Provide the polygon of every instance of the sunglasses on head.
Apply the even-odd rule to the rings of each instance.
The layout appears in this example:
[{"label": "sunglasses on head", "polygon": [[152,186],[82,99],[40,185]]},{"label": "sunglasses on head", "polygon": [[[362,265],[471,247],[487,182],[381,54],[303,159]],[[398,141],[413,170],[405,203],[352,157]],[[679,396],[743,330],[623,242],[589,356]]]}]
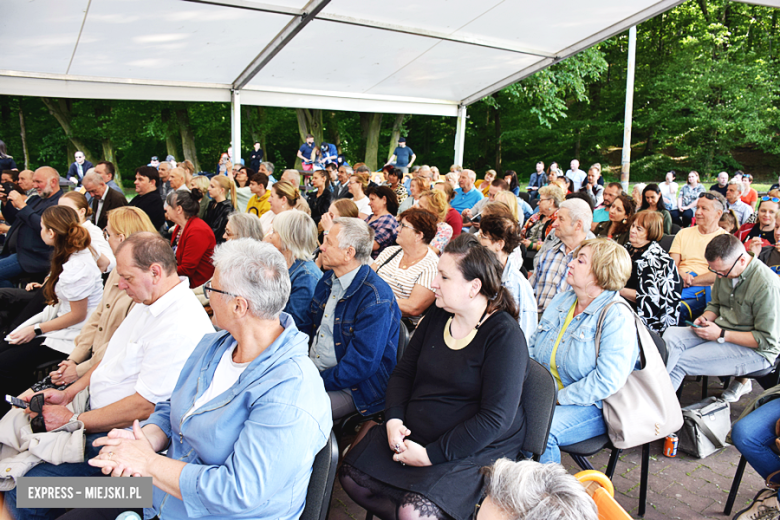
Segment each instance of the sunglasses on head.
[{"label": "sunglasses on head", "polygon": [[763,196],[761,199],[761,201],[771,201],[776,203],[780,203],[780,198],[775,197]]},{"label": "sunglasses on head", "polygon": [[704,198],[706,198],[710,200],[718,200],[718,198],[714,195],[710,193],[706,192],[705,193],[701,193],[699,196],[699,199]]}]

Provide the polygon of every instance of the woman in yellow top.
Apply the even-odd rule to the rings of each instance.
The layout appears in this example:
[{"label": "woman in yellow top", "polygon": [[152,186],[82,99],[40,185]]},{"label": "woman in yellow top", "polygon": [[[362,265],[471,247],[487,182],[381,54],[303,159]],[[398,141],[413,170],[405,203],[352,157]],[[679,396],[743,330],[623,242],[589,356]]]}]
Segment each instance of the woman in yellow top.
[{"label": "woman in yellow top", "polygon": [[595,340],[600,313],[605,306],[615,300],[622,300],[619,295],[631,273],[631,260],[624,247],[609,239],[602,238],[585,241],[575,252],[568,266],[566,278],[572,289],[557,295],[546,308],[532,341],[531,352],[532,358],[549,368],[558,383],[558,400],[546,449],[540,462],[560,462],[560,446],[570,445],[606,433],[606,427],[602,413],[602,401],[621,388],[636,364],[638,356],[638,347],[633,317],[625,305],[614,305],[607,310],[597,356]]}]

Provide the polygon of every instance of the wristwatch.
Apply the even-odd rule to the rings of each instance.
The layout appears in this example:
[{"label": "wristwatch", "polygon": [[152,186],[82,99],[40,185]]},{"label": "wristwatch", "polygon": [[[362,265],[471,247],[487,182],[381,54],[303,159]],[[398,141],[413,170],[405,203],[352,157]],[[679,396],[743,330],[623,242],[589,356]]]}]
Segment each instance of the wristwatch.
[{"label": "wristwatch", "polygon": [[717,339],[717,342],[721,344],[725,342],[725,335],[726,331],[725,329],[721,329],[721,331],[720,335]]},{"label": "wristwatch", "polygon": [[34,331],[37,337],[43,334],[42,330],[40,327],[40,325],[36,324],[34,327]]}]

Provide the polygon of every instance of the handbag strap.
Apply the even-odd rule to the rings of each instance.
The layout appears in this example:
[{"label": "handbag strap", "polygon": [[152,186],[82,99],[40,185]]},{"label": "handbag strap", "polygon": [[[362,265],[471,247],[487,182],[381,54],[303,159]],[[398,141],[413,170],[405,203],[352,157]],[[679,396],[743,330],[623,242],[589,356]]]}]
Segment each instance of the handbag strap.
[{"label": "handbag strap", "polygon": [[717,437],[707,425],[705,421],[702,420],[700,416],[693,411],[683,409],[682,411],[684,418],[688,418],[697,425],[714,446],[721,448],[725,447],[725,443]]},{"label": "handbag strap", "polygon": [[386,265],[399,254],[403,252],[403,249],[399,247],[399,249],[389,256],[389,258],[380,265],[377,267],[376,272],[378,275],[379,270]]},{"label": "handbag strap", "polygon": [[[598,358],[603,324],[606,318],[607,311],[615,304],[621,304],[627,308],[635,319],[635,328],[637,318],[632,308],[620,297],[610,302],[604,307],[600,313],[597,325],[595,340],[596,354],[596,358]],[[642,348],[641,341],[639,341],[640,350]]]}]

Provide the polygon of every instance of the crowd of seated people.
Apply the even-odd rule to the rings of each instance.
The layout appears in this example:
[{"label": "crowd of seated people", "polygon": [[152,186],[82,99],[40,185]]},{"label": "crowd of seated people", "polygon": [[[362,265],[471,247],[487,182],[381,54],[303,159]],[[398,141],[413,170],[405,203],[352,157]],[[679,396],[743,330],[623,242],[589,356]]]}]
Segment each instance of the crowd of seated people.
[{"label": "crowd of seated people", "polygon": [[[517,458],[526,430],[522,390],[530,358],[548,368],[560,390],[543,463],[560,462],[560,447],[606,433],[601,402],[620,389],[638,363],[639,351],[628,308],[610,307],[598,351],[595,347],[595,321],[606,304],[624,297],[649,329],[663,336],[670,351],[666,369],[675,388],[689,375],[736,376],[722,397],[733,402],[752,390],[748,373],[772,367],[780,350],[775,306],[780,305],[778,191],[758,198],[755,214],[744,199],[752,188],[742,179],[718,179],[718,191],[706,191],[694,171],[679,190],[670,171],[664,183],[643,185],[636,201],[617,183],[604,183],[599,163],[582,172],[575,160],[567,173],[537,165],[536,179],[523,193],[515,171],[477,186],[475,171],[461,168],[446,178],[425,164],[405,173],[391,168],[373,175],[364,164],[314,171],[308,196],[298,171],[286,169],[277,182],[270,162],[255,170],[237,163],[211,178],[180,165],[142,166],[135,171],[136,197],[111,208],[103,173],[85,172],[82,190],[63,193],[52,167],[9,177],[21,190],[1,195],[8,236],[0,260],[0,315],[12,310],[12,324],[0,346],[0,370],[6,393],[28,400],[43,392],[41,417],[4,406],[0,430],[20,433],[25,424],[50,432],[71,423],[68,435],[82,433],[87,450],[76,460],[44,459],[9,476],[153,476],[155,514],[167,517],[297,518],[302,512],[312,463],[334,424],[353,414],[369,420],[346,454],[340,473],[341,485],[356,502],[381,518],[471,518],[476,504],[481,519],[511,511],[498,482],[481,478],[480,468],[494,465],[491,476],[521,470],[495,462],[502,457]],[[63,510],[18,508],[14,489],[5,493],[4,506],[14,518],[57,518]],[[731,210],[736,221],[735,235],[719,227],[721,217]],[[400,326],[412,334],[405,354],[399,359]],[[46,380],[35,381],[35,368],[48,361],[53,368]],[[91,518],[88,510],[70,511],[70,518]],[[749,429],[737,436],[746,452]],[[385,424],[373,422],[384,411]]]}]

